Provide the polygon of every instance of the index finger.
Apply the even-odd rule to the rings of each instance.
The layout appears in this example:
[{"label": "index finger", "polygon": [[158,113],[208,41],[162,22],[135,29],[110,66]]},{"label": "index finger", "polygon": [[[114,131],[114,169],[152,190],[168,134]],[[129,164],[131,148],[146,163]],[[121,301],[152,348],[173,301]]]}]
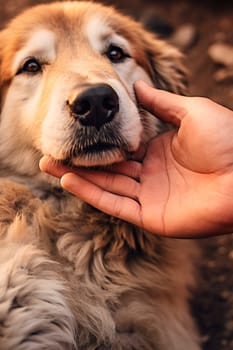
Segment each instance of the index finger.
[{"label": "index finger", "polygon": [[136,81],[134,87],[135,85],[135,90],[137,97],[139,103],[147,110],[163,121],[171,123],[179,127],[181,121],[187,114],[186,104],[187,104],[188,97],[178,95],[166,91],[153,88],[148,85],[142,81]]}]

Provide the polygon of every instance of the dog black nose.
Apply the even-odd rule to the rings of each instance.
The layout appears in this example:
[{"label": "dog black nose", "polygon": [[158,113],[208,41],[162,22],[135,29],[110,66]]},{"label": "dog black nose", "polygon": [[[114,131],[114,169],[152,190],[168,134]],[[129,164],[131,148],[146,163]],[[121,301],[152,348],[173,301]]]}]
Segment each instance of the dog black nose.
[{"label": "dog black nose", "polygon": [[106,84],[101,84],[90,87],[83,92],[74,101],[71,106],[72,115],[79,120],[80,123],[85,126],[93,126],[99,129],[103,125],[111,121],[119,110],[119,101],[118,96],[112,87]]}]

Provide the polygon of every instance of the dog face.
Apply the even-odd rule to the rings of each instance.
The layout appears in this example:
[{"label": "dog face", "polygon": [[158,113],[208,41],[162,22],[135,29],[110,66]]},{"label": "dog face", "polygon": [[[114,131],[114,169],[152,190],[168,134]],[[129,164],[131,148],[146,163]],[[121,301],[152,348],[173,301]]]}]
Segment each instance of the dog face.
[{"label": "dog face", "polygon": [[61,2],[48,5],[40,5],[26,11],[11,22],[7,28],[0,33],[0,59],[1,113],[0,136],[0,159],[3,169],[17,169],[17,173],[32,175],[38,173],[38,160],[44,154],[48,154],[57,160],[77,166],[102,166],[126,159],[144,143],[159,132],[161,124],[155,117],[144,111],[137,105],[133,85],[136,80],[141,79],[153,86],[180,93],[184,92],[184,75],[180,60],[180,53],[144,30],[141,25],[109,8],[88,2]]}]

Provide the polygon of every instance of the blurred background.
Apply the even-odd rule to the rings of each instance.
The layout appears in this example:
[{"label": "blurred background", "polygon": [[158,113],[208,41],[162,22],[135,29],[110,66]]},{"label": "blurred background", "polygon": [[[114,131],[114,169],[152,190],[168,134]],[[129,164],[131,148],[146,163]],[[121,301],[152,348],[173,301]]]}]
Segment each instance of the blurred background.
[{"label": "blurred background", "polygon": [[[102,3],[112,5],[143,23],[146,27],[177,47],[184,53],[184,61],[189,73],[189,85],[190,95],[197,95],[209,97],[233,110],[233,1],[199,0],[194,1],[188,0],[129,0],[103,0]],[[204,350],[233,350],[233,235],[200,240],[200,244],[203,249],[203,258],[201,262],[201,269],[200,284],[193,302],[193,308],[202,336]],[[36,4],[53,2],[49,0],[40,1],[34,0],[0,0],[0,30],[4,27],[8,20],[27,7]]]}]

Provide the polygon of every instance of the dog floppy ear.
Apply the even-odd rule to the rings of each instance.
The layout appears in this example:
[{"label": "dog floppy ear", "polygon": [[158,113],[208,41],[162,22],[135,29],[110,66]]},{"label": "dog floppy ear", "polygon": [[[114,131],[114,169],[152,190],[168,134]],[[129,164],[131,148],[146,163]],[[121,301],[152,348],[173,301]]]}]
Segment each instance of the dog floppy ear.
[{"label": "dog floppy ear", "polygon": [[1,32],[0,30],[0,112],[1,114],[2,104],[2,39],[1,41],[2,37]]},{"label": "dog floppy ear", "polygon": [[9,49],[7,45],[9,41],[9,34],[7,30],[8,29],[3,29],[0,33],[0,114],[2,109],[3,105],[4,98],[6,94],[6,92],[12,78],[11,72],[10,65],[12,58],[12,51],[14,50]]},{"label": "dog floppy ear", "polygon": [[2,109],[3,95],[3,87],[5,83],[4,82],[5,80],[3,70],[3,45],[4,47],[3,40],[3,31],[0,31],[0,114]]},{"label": "dog floppy ear", "polygon": [[157,38],[152,34],[145,31],[142,38],[144,47],[145,56],[148,60],[147,65],[147,70],[153,82],[155,87],[166,90],[172,92],[184,95],[187,93],[187,76],[186,71],[182,63],[182,55],[176,48],[161,40]]}]

